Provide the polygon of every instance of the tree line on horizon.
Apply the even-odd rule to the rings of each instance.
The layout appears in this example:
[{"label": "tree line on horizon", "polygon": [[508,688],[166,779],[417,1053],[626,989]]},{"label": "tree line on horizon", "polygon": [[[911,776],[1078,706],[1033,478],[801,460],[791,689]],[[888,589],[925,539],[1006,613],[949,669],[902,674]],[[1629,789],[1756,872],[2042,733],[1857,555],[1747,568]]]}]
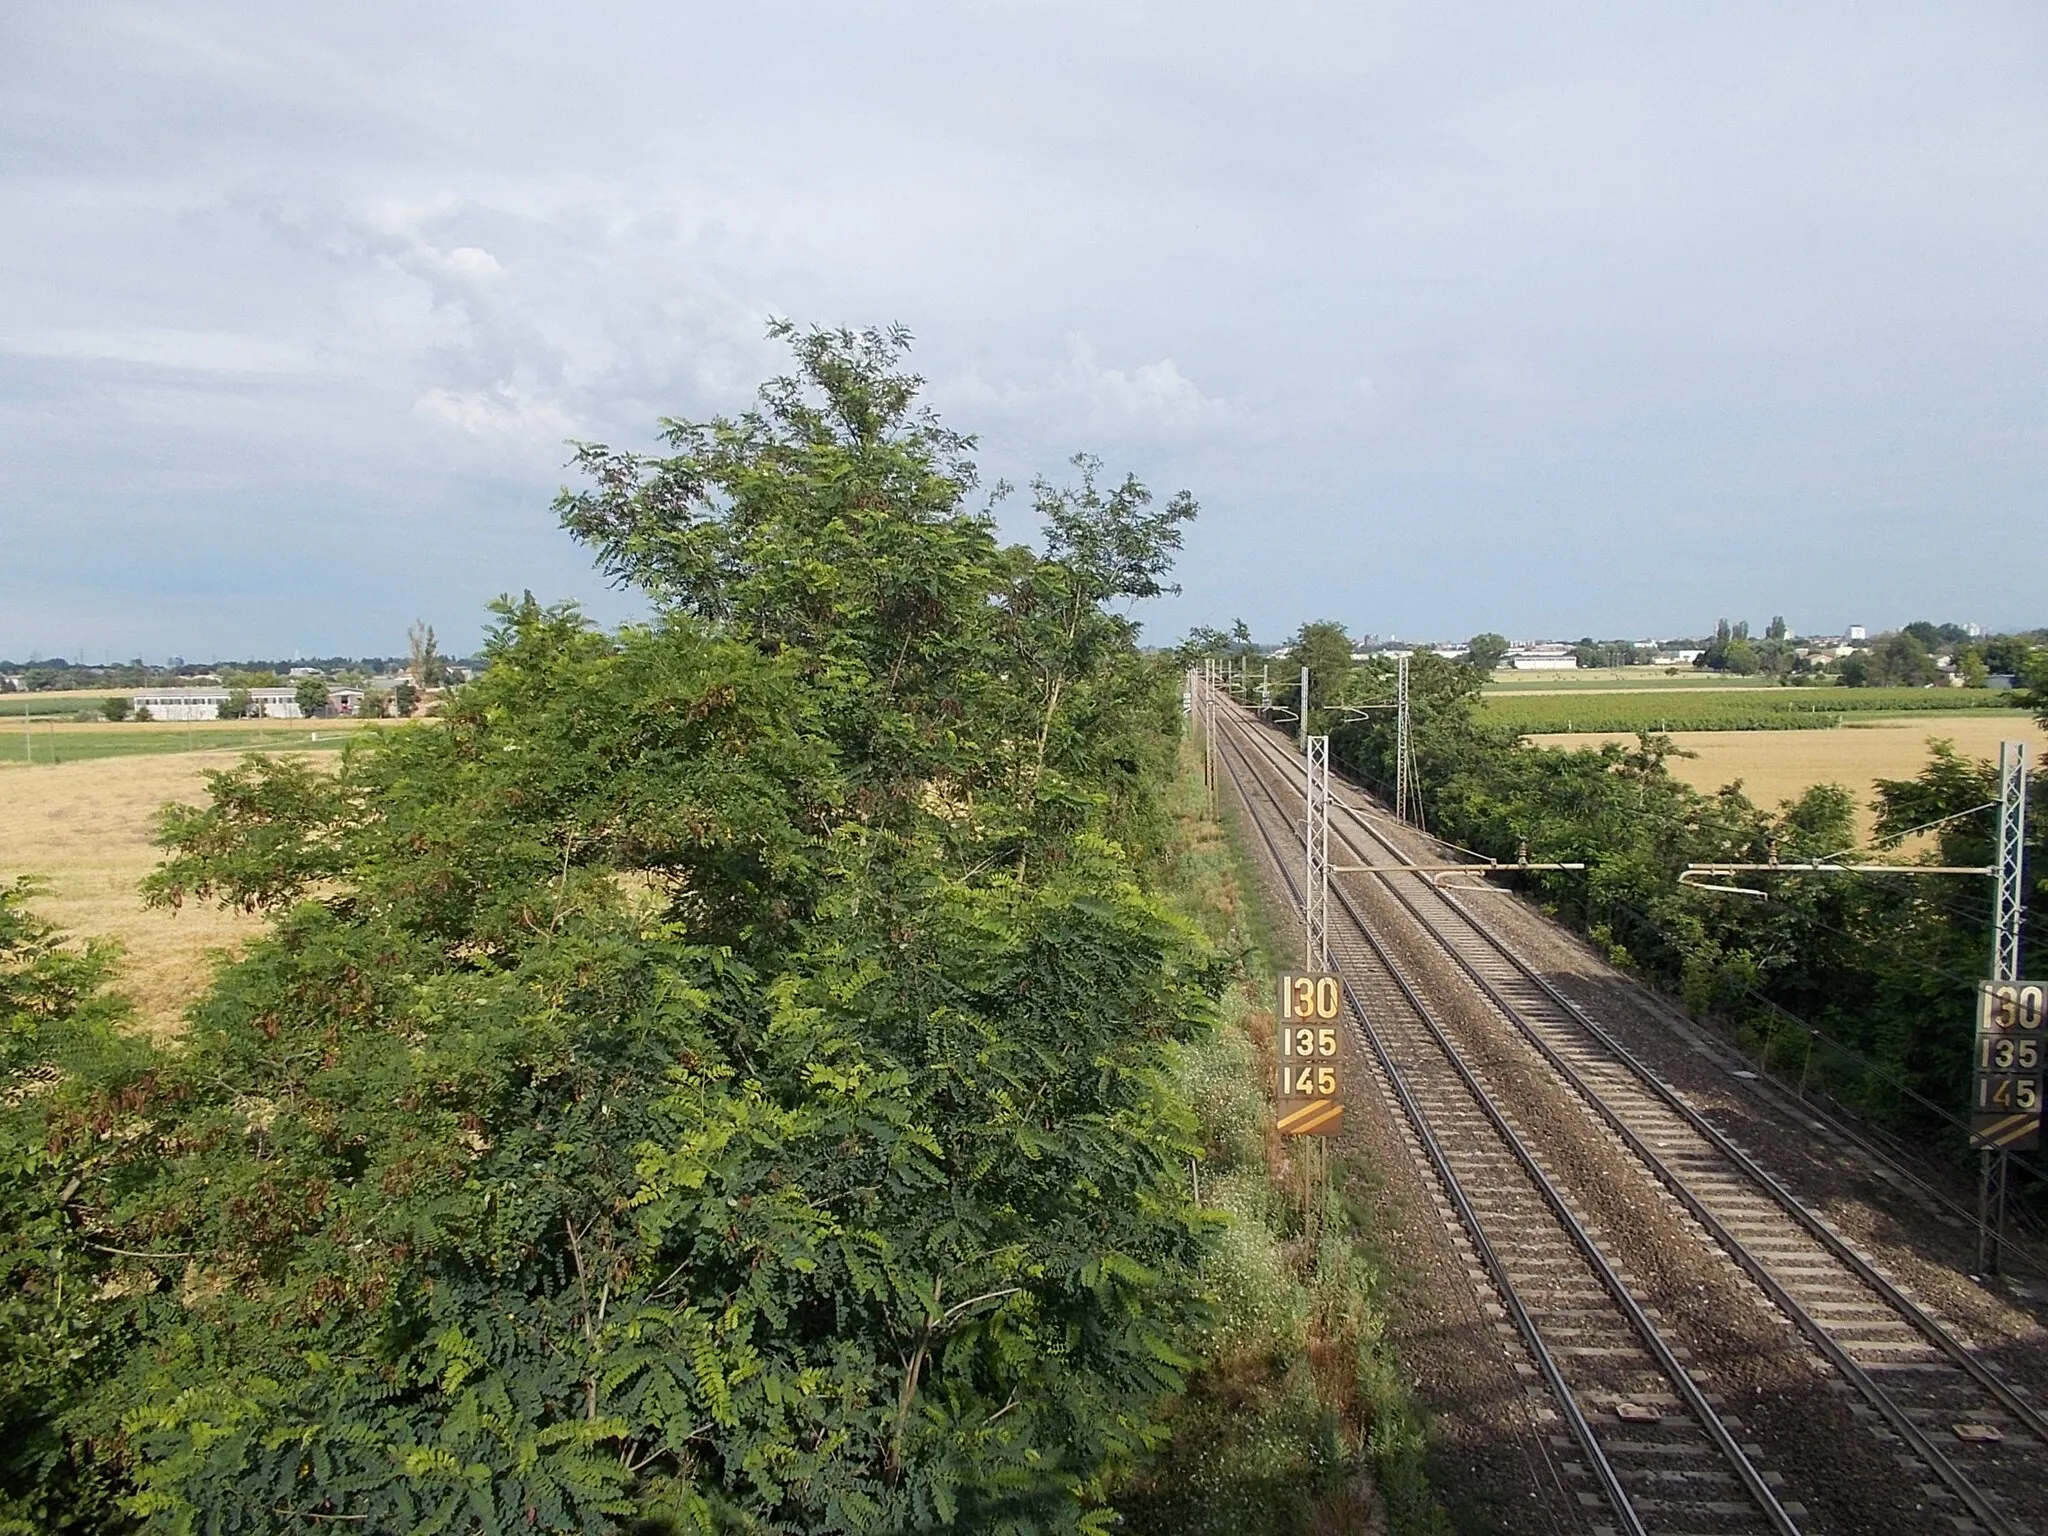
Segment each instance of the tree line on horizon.
[{"label": "tree line on horizon", "polygon": [[[1984,687],[1993,676],[2011,677],[2021,689],[2048,686],[2048,628],[1974,636],[1961,624],[1916,621],[1862,642],[1848,642],[1847,657],[1807,655],[1782,616],[1774,616],[1761,636],[1753,638],[1747,621],[1720,620],[1712,636],[1663,642],[1672,649],[1697,651],[1692,668],[1797,684],[1833,684],[1851,687],[1923,687],[1944,684],[1949,677],[1936,658],[1948,656],[1951,670],[1967,687]],[[1357,646],[1340,622],[1306,621],[1290,640],[1279,645],[1259,645],[1241,620],[1230,631],[1198,626],[1182,641],[1181,653],[1250,657],[1323,655],[1331,665],[1350,663]],[[1641,641],[1584,637],[1568,644],[1580,668],[1632,667],[1647,664]],[[1473,635],[1457,660],[1487,675],[1506,663],[1512,643],[1496,631]]]}]

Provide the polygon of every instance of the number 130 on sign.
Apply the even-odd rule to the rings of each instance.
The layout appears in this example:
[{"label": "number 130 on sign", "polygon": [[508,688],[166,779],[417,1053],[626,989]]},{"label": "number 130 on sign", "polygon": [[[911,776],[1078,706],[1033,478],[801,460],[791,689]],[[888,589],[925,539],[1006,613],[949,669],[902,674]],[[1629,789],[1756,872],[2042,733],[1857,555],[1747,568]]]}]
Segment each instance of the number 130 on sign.
[{"label": "number 130 on sign", "polygon": [[1341,1125],[1342,1111],[1338,1053],[1338,1023],[1343,997],[1340,979],[1329,973],[1291,973],[1280,976],[1276,1052],[1278,1072],[1278,1129],[1289,1135],[1333,1135]]}]

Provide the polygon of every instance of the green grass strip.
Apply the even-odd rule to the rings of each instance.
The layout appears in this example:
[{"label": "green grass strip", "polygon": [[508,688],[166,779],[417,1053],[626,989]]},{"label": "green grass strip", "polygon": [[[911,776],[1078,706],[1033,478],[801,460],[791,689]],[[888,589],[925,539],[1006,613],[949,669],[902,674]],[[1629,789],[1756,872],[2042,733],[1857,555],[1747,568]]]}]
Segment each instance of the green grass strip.
[{"label": "green grass strip", "polygon": [[49,765],[106,758],[225,751],[336,751],[361,728],[268,730],[255,727],[224,729],[209,725],[189,732],[110,725],[104,728],[24,729],[0,727],[0,763]]}]

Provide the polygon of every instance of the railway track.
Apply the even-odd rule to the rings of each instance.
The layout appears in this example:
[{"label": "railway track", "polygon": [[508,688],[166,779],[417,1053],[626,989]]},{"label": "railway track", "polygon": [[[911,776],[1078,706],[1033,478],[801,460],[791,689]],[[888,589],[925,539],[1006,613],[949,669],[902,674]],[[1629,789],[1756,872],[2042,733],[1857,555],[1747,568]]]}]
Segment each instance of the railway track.
[{"label": "railway track", "polygon": [[[1547,1126],[1519,1123],[1515,1091],[1497,1082],[1497,1040],[1473,1041],[1474,1005],[1573,1096],[1638,1177],[1662,1189],[1709,1245],[1740,1271],[1755,1305],[1790,1325],[1820,1370],[1849,1392],[1853,1411],[1896,1459],[1907,1487],[1963,1531],[2039,1536],[2048,1423],[2037,1409],[1517,955],[1464,903],[1402,867],[1412,860],[1373,823],[1377,810],[1348,788],[1331,796],[1332,860],[1372,867],[1334,881],[1330,944],[1388,1101],[1406,1119],[1499,1294],[1515,1337],[1569,1432],[1567,1446],[1597,1489],[1579,1494],[1611,1511],[1619,1529],[1654,1531],[1797,1530],[1804,1511],[1781,1500],[1743,1430],[1695,1380],[1656,1316],[1638,1302],[1610,1241],[1546,1164]],[[1221,759],[1282,880],[1298,883],[1301,761],[1235,706],[1219,704]],[[1388,937],[1397,926],[1435,949],[1461,974],[1468,994],[1447,1020]]]}]

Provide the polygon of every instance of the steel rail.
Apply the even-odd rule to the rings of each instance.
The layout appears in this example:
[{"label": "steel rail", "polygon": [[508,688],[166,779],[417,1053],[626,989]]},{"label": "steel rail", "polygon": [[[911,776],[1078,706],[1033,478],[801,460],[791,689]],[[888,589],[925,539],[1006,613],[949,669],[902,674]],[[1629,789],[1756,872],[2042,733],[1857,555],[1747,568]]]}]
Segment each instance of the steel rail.
[{"label": "steel rail", "polygon": [[[1344,982],[1344,995],[1354,1028],[1368,1046],[1450,1200],[1574,1440],[1628,1536],[1648,1536],[1648,1532],[1498,1252],[1423,1109],[1349,983]],[[1298,904],[1300,889],[1264,817],[1259,816],[1228,753],[1223,755],[1226,770],[1251,822],[1260,835],[1276,871]]]},{"label": "steel rail", "polygon": [[[1353,806],[1338,802],[1345,815],[1403,867],[1374,867],[1382,885],[1548,1063],[1602,1119],[1727,1254],[1987,1528],[1998,1536],[2022,1536],[1969,1477],[1940,1449],[1912,1417],[1847,1351],[1620,1115],[1500,992],[1392,880],[1411,859]],[[1765,1194],[1777,1208],[2044,1444],[2048,1444],[2048,1419],[1985,1368],[1953,1335],[1882,1275],[1782,1185],[1664,1083],[1659,1076],[1488,929],[1477,916],[1439,887],[1436,894],[1474,934],[1557,1006],[1728,1163]],[[1292,766],[1260,733],[1251,735],[1267,758],[1287,770]],[[1233,721],[1233,729],[1249,734],[1243,721]],[[1345,842],[1364,857],[1352,838]]]},{"label": "steel rail", "polygon": [[[1478,1106],[1623,1317],[1774,1530],[1782,1536],[1798,1536],[1800,1529],[1735,1437],[1518,1132],[1510,1125],[1439,1021],[1348,894],[1339,888],[1337,894],[1355,935],[1364,940],[1469,1095]],[[1434,1132],[1389,1049],[1347,982],[1346,998],[1397,1096],[1483,1254],[1532,1352],[1546,1368],[1546,1380],[1598,1472],[1604,1489],[1636,1530],[1639,1518],[1571,1389],[1542,1340],[1539,1329],[1493,1251]],[[1225,754],[1225,765],[1290,891],[1295,884],[1272,834],[1249,801],[1230,754]],[[1268,785],[1258,784],[1278,815],[1286,814]]]},{"label": "steel rail", "polygon": [[[1767,1072],[1760,1076],[1736,1080],[1744,1090],[1767,1102],[1774,1113],[1803,1119],[1854,1147],[1887,1177],[1910,1184],[1921,1196],[1964,1225],[1976,1226],[1980,1220],[1976,1211],[1930,1181],[1923,1171],[1874,1139],[1868,1130],[1854,1126],[1833,1110],[1794,1090]],[[2048,1263],[2008,1236],[1992,1234],[2004,1256],[2038,1276],[2048,1277]],[[1578,869],[1582,864],[1524,866],[1496,861],[1441,866],[1447,872],[1465,870],[1479,875],[1514,872],[1519,868]],[[1332,873],[1377,872],[1382,866],[1333,866]],[[1411,870],[1431,870],[1438,866],[1423,865],[1396,851]],[[1361,793],[1372,794],[1371,787],[1347,775],[1347,782]],[[1949,873],[1989,873],[1988,867],[1949,869]],[[1648,1000],[1664,1011],[1673,1012],[1663,999],[1648,993]],[[1446,890],[1472,889],[1451,886],[1432,876],[1432,883]],[[1894,873],[1900,866],[1884,864],[1872,868]],[[1794,1018],[1815,1041],[1825,1039]],[[1680,874],[1680,884],[1688,883],[1685,874],[1700,871],[1700,865]],[[1507,887],[1486,887],[1488,891],[1508,894]],[[1346,814],[1361,817],[1355,807],[1345,805]],[[1960,815],[1995,807],[1995,801]],[[1546,985],[1539,974],[1531,978],[1539,985]],[[1995,1380],[1986,1390],[2001,1391]],[[1926,824],[1931,828],[1956,817]]]},{"label": "steel rail", "polygon": [[[1563,1011],[1658,1098],[1762,1190],[1807,1233],[1913,1326],[1919,1333],[2048,1446],[2048,1418],[1985,1368],[1948,1330],[1869,1263],[1787,1189],[1665,1084],[1660,1077],[1484,924],[1477,915],[1438,886],[1439,898],[1491,949]],[[1375,868],[1383,884],[1549,1060],[1555,1051],[1468,961],[1385,875],[1396,872]],[[1384,849],[1405,865],[1411,859],[1354,808],[1339,802],[1345,813]],[[1576,1084],[1605,1116],[1613,1113],[1588,1085]],[[1557,1058],[1561,1070],[1576,1080],[1576,1070]]]}]

